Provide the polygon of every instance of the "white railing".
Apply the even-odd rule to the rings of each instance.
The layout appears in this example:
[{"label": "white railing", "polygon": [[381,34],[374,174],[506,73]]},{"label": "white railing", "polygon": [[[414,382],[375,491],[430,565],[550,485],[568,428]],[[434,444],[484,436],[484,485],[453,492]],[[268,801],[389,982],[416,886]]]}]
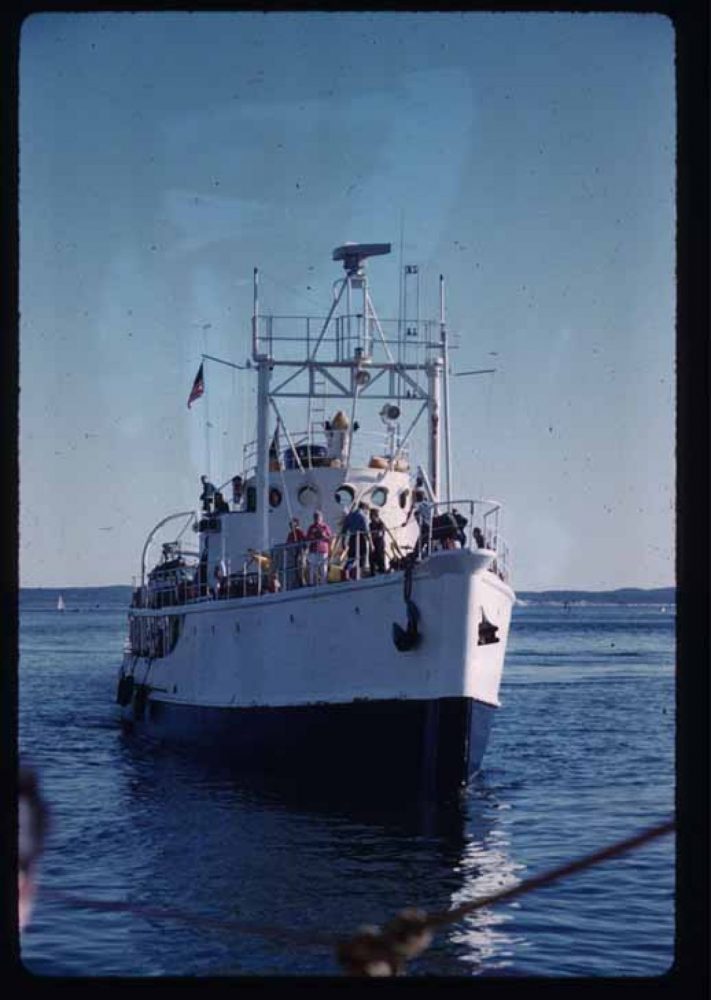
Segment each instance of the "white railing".
[{"label": "white railing", "polygon": [[285,361],[299,361],[310,357],[318,344],[317,361],[335,363],[352,361],[356,348],[368,343],[372,348],[374,357],[382,356],[382,360],[389,360],[388,353],[395,360],[421,364],[428,356],[441,351],[439,320],[415,318],[407,320],[383,319],[369,316],[366,330],[362,311],[348,314],[343,313],[333,317],[325,334],[321,337],[326,316],[286,315],[263,315],[258,317],[258,337],[261,349],[274,358]]},{"label": "white railing", "polygon": [[202,563],[186,567],[194,572],[191,580],[157,582],[134,590],[132,606],[138,608],[162,609],[205,600],[246,597],[354,580],[403,568],[408,561],[423,562],[435,551],[451,549],[484,549],[495,553],[489,570],[506,582],[510,575],[508,547],[499,533],[500,506],[496,501],[463,499],[429,504],[417,515],[420,532],[413,548],[399,546],[391,531],[386,528],[384,550],[376,549],[370,532],[340,533],[331,539],[326,560],[310,559],[310,540],[277,544],[264,554],[251,549],[246,553],[240,570],[221,579],[208,580]]},{"label": "white railing", "polygon": [[[294,447],[284,447],[285,442],[281,440],[277,457],[271,454],[269,463],[271,472],[299,468],[307,469],[332,466],[333,459],[328,455],[325,421],[313,421],[310,430],[300,430],[290,434]],[[376,431],[363,431],[359,429],[352,433],[353,446],[351,456],[351,467],[367,466],[373,457],[382,458],[389,462],[397,455],[394,467],[405,469],[409,464],[409,448],[407,444],[399,446],[393,434]],[[257,462],[257,443],[254,439],[243,446],[243,465],[245,481],[256,476]]]},{"label": "white railing", "polygon": [[418,548],[427,554],[435,548],[456,548],[485,549],[495,552],[490,569],[503,580],[509,581],[509,567],[508,548],[499,532],[501,506],[497,501],[481,499],[461,499],[429,504],[429,517],[427,523],[419,525],[421,531]]}]

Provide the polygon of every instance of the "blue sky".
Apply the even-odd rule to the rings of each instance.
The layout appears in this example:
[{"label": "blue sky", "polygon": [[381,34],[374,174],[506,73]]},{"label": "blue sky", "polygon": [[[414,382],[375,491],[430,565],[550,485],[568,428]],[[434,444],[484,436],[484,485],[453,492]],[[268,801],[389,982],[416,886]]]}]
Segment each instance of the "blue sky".
[{"label": "blue sky", "polygon": [[674,580],[675,103],[673,26],[655,14],[375,13],[115,13],[35,14],[23,26],[20,61],[20,582],[27,587],[130,583],[148,530],[165,514],[195,506],[200,473],[227,480],[253,432],[254,377],[207,364],[207,394],[188,411],[185,401],[203,351],[242,363],[248,355],[253,266],[259,266],[264,312],[323,314],[337,272],[330,251],[347,240],[392,242],[394,254],[370,263],[373,299],[382,316],[396,315],[401,233],[404,262],[420,266],[421,314],[437,316],[438,274],[446,278],[448,326],[460,343],[451,360],[454,371],[496,366],[495,375],[451,379],[455,494],[492,496],[503,501],[516,588],[662,586]]}]

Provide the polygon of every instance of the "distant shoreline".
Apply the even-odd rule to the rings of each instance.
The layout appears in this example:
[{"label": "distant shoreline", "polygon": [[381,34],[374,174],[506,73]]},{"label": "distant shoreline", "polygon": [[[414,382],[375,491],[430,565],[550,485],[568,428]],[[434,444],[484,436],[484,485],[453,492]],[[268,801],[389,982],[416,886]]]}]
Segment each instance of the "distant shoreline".
[{"label": "distant shoreline", "polygon": [[[570,590],[517,591],[517,598],[521,603],[534,604],[581,604],[646,604],[673,605],[676,601],[676,587],[665,587],[663,588],[622,588],[604,591]],[[128,601],[133,587],[125,585],[105,585],[93,587],[62,587],[20,588],[19,595],[23,597],[46,595],[55,599],[61,594],[67,596],[91,593],[107,597],[111,595],[117,599],[124,595]]]},{"label": "distant shoreline", "polygon": [[530,604],[541,603],[560,603],[578,604],[584,602],[588,604],[676,604],[676,587],[666,587],[664,588],[622,588],[606,591],[564,590],[529,591],[517,591],[517,598]]}]

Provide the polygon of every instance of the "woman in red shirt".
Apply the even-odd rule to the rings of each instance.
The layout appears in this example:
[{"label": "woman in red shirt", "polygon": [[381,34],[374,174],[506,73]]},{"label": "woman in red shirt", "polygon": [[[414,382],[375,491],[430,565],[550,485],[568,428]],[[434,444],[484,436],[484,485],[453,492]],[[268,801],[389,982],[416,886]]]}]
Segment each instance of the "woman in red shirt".
[{"label": "woman in red shirt", "polygon": [[309,544],[308,560],[309,566],[309,581],[310,585],[325,583],[327,579],[329,549],[332,536],[332,531],[323,518],[322,511],[316,510],[313,516],[313,521],[306,534],[306,538]]}]

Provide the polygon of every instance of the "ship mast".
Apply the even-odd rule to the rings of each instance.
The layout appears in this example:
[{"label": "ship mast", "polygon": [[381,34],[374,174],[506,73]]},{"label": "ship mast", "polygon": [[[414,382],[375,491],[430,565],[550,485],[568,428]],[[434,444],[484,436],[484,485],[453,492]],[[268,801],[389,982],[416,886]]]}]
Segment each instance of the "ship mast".
[{"label": "ship mast", "polygon": [[256,469],[257,491],[257,506],[260,530],[260,549],[266,552],[269,548],[268,503],[268,448],[269,388],[271,367],[269,354],[260,350],[259,332],[258,270],[255,266],[253,278],[253,316],[252,321],[253,359],[257,367],[258,376],[257,393],[257,465]]},{"label": "ship mast", "polygon": [[440,388],[442,368],[440,357],[436,357],[427,365],[428,387],[428,462],[429,480],[434,500],[438,501],[440,470]]},{"label": "ship mast", "polygon": [[[352,390],[352,403],[346,462],[346,478],[350,469],[356,410],[360,390],[371,379],[367,370],[372,358],[372,325],[377,319],[369,294],[364,261],[371,256],[387,254],[391,251],[391,244],[362,244],[348,243],[335,249],[332,256],[334,260],[342,260],[346,274],[343,281],[347,291],[347,343],[351,345],[351,312],[352,306],[351,291],[358,291],[362,292],[362,328],[362,332],[354,349],[352,361],[353,365],[351,382]],[[388,355],[389,351],[385,344]]]},{"label": "ship mast", "polygon": [[[256,493],[260,543],[265,550],[269,544],[269,410],[278,397],[310,400],[318,393],[325,399],[350,400],[350,420],[343,457],[346,478],[350,469],[356,411],[360,402],[386,401],[386,412],[401,411],[395,404],[405,399],[422,405],[403,438],[395,442],[392,418],[385,420],[391,432],[390,466],[401,452],[416,423],[426,412],[428,458],[426,480],[435,502],[444,494],[451,502],[451,462],[449,432],[448,348],[444,304],[444,281],[440,275],[439,336],[434,335],[434,320],[424,323],[424,338],[420,337],[419,307],[416,327],[409,328],[406,315],[398,319],[396,342],[387,338],[370,296],[365,266],[368,257],[390,253],[390,243],[346,243],[333,250],[332,260],[342,262],[345,273],[334,286],[332,302],[325,319],[320,319],[317,337],[311,338],[306,316],[306,337],[279,338],[306,345],[303,356],[276,356],[273,352],[273,325],[287,319],[290,323],[299,317],[260,317],[258,271],[254,269],[254,298],[252,324],[252,355],[258,376]],[[411,346],[415,357],[408,358],[409,335],[416,337]],[[409,265],[405,273],[418,274],[417,267]],[[308,440],[311,448],[311,420],[309,415]],[[440,468],[444,441],[444,469]],[[260,328],[265,327],[266,337],[260,338]],[[340,304],[345,313],[335,314]],[[328,338],[329,329],[336,332]]]},{"label": "ship mast", "polygon": [[446,487],[446,498],[449,506],[452,496],[451,485],[450,433],[449,386],[449,366],[447,336],[445,316],[444,277],[440,274],[440,337],[443,384],[444,420],[444,432]]}]

